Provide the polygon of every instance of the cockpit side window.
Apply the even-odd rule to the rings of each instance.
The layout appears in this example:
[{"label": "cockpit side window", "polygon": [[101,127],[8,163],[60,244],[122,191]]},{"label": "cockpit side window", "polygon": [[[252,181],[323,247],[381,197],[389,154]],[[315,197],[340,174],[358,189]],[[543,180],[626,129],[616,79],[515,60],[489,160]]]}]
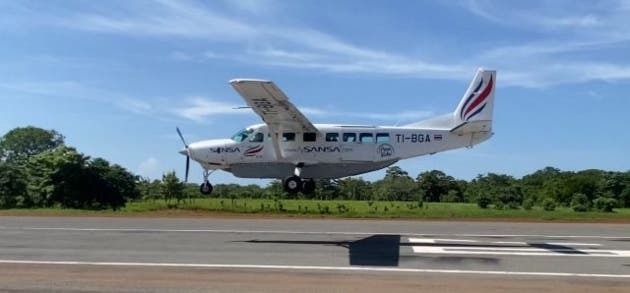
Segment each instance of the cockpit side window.
[{"label": "cockpit side window", "polygon": [[232,140],[236,142],[242,142],[254,131],[250,129],[243,129],[232,136]]},{"label": "cockpit side window", "polygon": [[261,132],[257,132],[251,137],[249,141],[252,142],[263,142],[264,138],[264,134]]}]

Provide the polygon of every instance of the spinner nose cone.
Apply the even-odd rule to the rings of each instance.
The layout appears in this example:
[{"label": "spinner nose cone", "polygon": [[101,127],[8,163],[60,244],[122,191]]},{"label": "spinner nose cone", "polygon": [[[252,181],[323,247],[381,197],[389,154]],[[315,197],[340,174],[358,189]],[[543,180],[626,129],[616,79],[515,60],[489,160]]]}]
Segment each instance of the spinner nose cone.
[{"label": "spinner nose cone", "polygon": [[185,148],[184,148],[178,152],[183,155],[188,156],[188,150]]}]

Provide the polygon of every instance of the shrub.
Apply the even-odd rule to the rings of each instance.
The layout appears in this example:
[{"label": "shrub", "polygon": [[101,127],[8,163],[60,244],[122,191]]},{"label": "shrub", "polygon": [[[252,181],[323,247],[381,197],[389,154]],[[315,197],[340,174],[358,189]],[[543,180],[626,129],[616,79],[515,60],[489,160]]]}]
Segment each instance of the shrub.
[{"label": "shrub", "polygon": [[534,205],[534,200],[530,198],[528,198],[524,200],[523,204],[523,208],[526,210],[532,210],[532,209]]},{"label": "shrub", "polygon": [[603,197],[597,197],[593,202],[594,205],[597,210],[603,212],[612,212],[614,207],[616,207],[617,203],[616,199]]},{"label": "shrub", "polygon": [[486,209],[491,202],[491,198],[485,195],[480,195],[477,200],[477,204],[480,208],[485,209]]},{"label": "shrub", "polygon": [[497,198],[497,203],[501,202],[500,203],[500,208],[498,206],[497,209],[504,209],[504,208],[511,209],[518,209],[520,205],[521,199],[520,197],[513,193],[504,193]]},{"label": "shrub", "polygon": [[441,195],[440,202],[460,202],[461,200],[460,194],[458,191],[454,190],[449,190],[447,194],[442,196]]},{"label": "shrub", "polygon": [[579,193],[577,193],[573,195],[571,202],[571,206],[574,211],[579,212],[585,212],[589,210],[589,202],[588,198],[585,194]]},{"label": "shrub", "polygon": [[543,209],[546,211],[554,211],[556,207],[556,204],[554,200],[548,198],[544,200],[542,206],[543,204]]}]

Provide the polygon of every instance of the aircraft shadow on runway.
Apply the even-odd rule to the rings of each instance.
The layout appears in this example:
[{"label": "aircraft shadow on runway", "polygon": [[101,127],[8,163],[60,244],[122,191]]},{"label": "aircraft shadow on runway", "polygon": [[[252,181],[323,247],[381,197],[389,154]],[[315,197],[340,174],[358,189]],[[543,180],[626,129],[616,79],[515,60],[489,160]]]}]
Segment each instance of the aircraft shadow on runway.
[{"label": "aircraft shadow on runway", "polygon": [[[307,245],[329,245],[345,247],[349,250],[349,261],[350,265],[384,266],[398,266],[401,259],[400,252],[400,247],[405,246],[433,246],[457,248],[463,249],[468,248],[514,248],[516,247],[545,249],[556,253],[571,254],[585,254],[583,252],[571,247],[544,243],[527,243],[527,245],[519,245],[480,243],[422,243],[400,242],[401,235],[391,235],[374,235],[357,240],[337,241],[305,240],[259,240],[237,241],[241,242],[259,244],[284,244]],[[500,260],[494,257],[464,256],[452,256],[428,255],[418,254],[408,257],[413,259],[425,261],[445,263],[454,263],[471,262],[487,264],[498,264]]]}]

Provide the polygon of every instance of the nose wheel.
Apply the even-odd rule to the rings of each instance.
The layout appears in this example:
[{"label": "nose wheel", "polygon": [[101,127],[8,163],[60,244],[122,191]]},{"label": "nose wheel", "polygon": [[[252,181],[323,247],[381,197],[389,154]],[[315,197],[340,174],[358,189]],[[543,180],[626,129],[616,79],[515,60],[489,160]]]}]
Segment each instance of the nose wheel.
[{"label": "nose wheel", "polygon": [[209,195],[211,194],[213,190],[213,186],[212,185],[209,181],[208,179],[209,175],[215,170],[212,171],[204,170],[203,174],[204,180],[205,181],[201,184],[199,189],[200,193],[204,194],[205,195]]}]

